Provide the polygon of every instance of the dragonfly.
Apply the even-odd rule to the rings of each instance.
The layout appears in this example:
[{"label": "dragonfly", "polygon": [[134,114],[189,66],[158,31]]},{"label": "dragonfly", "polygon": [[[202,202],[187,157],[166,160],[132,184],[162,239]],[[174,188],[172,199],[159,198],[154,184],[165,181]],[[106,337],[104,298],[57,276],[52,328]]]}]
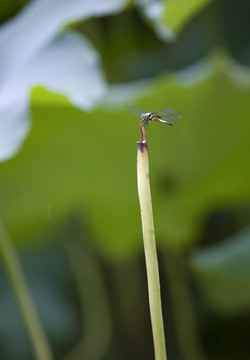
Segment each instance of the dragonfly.
[{"label": "dragonfly", "polygon": [[177,120],[181,118],[182,118],[182,116],[177,114],[173,114],[174,110],[170,108],[167,108],[159,111],[153,112],[147,112],[143,110],[139,109],[126,105],[125,106],[125,107],[133,111],[134,114],[140,116],[142,121],[143,125],[145,128],[149,126],[149,121],[161,122],[162,123],[173,126],[174,124],[165,120]]}]

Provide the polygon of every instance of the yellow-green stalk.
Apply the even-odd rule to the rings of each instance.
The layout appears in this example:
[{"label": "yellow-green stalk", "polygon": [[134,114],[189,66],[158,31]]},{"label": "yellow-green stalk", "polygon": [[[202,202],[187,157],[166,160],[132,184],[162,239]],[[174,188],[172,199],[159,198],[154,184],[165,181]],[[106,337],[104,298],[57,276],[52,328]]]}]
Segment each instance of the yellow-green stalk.
[{"label": "yellow-green stalk", "polygon": [[152,206],[149,177],[149,166],[147,142],[144,128],[141,121],[140,126],[142,140],[137,143],[137,169],[138,189],[140,206],[142,223],[143,236],[148,284],[148,288],[150,311],[152,327],[155,356],[155,360],[167,360],[165,339],[161,303],[160,286],[158,265],[157,256],[154,226]]},{"label": "yellow-green stalk", "polygon": [[13,289],[14,294],[21,311],[33,348],[36,360],[52,360],[52,356],[48,342],[36,312],[30,295],[15,248],[0,218],[0,252]]}]

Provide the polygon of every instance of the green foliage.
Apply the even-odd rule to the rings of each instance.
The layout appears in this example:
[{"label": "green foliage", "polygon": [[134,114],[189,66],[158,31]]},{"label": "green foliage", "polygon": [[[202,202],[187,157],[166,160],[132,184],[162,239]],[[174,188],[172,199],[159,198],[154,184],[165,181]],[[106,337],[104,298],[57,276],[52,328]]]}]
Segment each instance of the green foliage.
[{"label": "green foliage", "polygon": [[[33,96],[33,112],[34,124],[29,138],[20,154],[14,159],[1,166],[1,191],[4,195],[1,205],[1,210],[8,226],[15,239],[25,240],[38,231],[46,232],[69,212],[77,207],[85,211],[100,249],[112,256],[131,254],[140,247],[140,224],[136,184],[135,163],[136,141],[139,137],[138,118],[122,106],[116,111],[99,110],[94,113],[85,114],[68,106],[58,108],[51,106],[35,106],[36,100],[40,98],[41,90],[36,90]],[[249,124],[245,115],[250,109],[249,99],[250,89],[248,85],[241,86],[229,77],[234,71],[234,67],[223,63],[227,69],[216,68],[216,62],[211,62],[212,74],[202,81],[187,86],[182,78],[163,76],[149,84],[150,95],[142,97],[136,106],[151,111],[159,109],[164,105],[173,107],[177,112],[184,115],[183,119],[179,120],[173,129],[161,124],[152,124],[148,132],[153,203],[157,236],[169,247],[184,247],[196,240],[204,218],[210,209],[220,204],[245,202],[250,196],[249,188],[250,172],[246,166],[249,144],[248,140]],[[51,221],[48,220],[48,207],[51,207]]]},{"label": "green foliage", "polygon": [[237,314],[249,310],[250,306],[250,290],[249,286],[250,278],[250,264],[249,260],[250,254],[250,228],[248,227],[228,239],[226,239],[221,243],[203,250],[197,251],[191,256],[190,265],[201,292],[211,307],[222,314]]},{"label": "green foliage", "polygon": [[18,151],[30,128],[29,110],[30,92],[33,87],[39,84],[55,92],[66,95],[74,106],[86,110],[93,108],[104,94],[106,90],[106,84],[100,66],[100,60],[96,51],[84,37],[68,30],[62,31],[63,27],[70,22],[86,19],[94,15],[98,16],[119,11],[124,5],[122,0],[106,1],[104,5],[102,1],[91,2],[86,4],[75,0],[70,2],[54,0],[50,2],[42,1],[32,1],[17,15],[0,29],[0,45],[2,52],[0,60],[0,116],[2,128],[0,132],[0,161],[4,161],[10,158]]},{"label": "green foliage", "polygon": [[[117,0],[85,2],[77,0],[36,0],[0,29],[0,161],[8,159],[21,149],[17,156],[0,165],[0,213],[13,240],[20,245],[49,241],[54,233],[61,233],[65,221],[73,212],[84,218],[94,243],[95,257],[99,253],[120,264],[122,259],[133,257],[142,250],[141,227],[136,180],[136,142],[139,138],[139,118],[124,108],[125,104],[152,111],[170,107],[183,116],[173,127],[152,123],[147,131],[149,152],[152,196],[156,231],[157,246],[171,253],[193,247],[190,265],[199,290],[211,308],[222,314],[239,314],[249,310],[249,228],[218,245],[202,251],[195,251],[195,246],[205,231],[204,220],[219,207],[232,208],[249,204],[250,196],[249,140],[250,84],[249,71],[231,62],[230,56],[207,56],[221,45],[243,63],[249,65],[249,34],[248,4],[237,13],[233,1],[213,5],[211,0],[176,1],[137,3],[119,15],[128,2]],[[58,354],[62,354],[78,330],[79,325],[74,306],[69,299],[73,294],[71,277],[69,289],[53,286],[67,278],[64,271],[50,283],[51,274],[56,272],[55,267],[65,270],[64,260],[47,267],[47,257],[41,267],[46,273],[46,286],[35,273],[33,263],[27,270],[37,288],[33,293],[39,309],[40,300],[52,306],[45,310],[45,327],[54,334],[53,345],[58,347]],[[133,268],[129,274],[125,266],[124,279],[116,269],[105,269],[112,295],[121,298],[123,312],[131,301],[131,313],[116,317],[125,319],[127,332],[134,343],[138,341],[145,345],[143,314],[136,324],[134,316],[146,305],[142,276],[131,286],[131,276],[139,276]],[[106,320],[102,321],[103,328],[99,327],[95,312],[87,311],[81,322],[89,321],[92,340],[96,337],[102,349],[106,348],[111,335],[106,329]],[[0,310],[3,319],[0,331],[13,350],[12,332],[19,339],[19,327],[6,331],[11,311],[7,294]],[[24,2],[11,2],[1,5],[3,20],[14,14]],[[179,304],[186,300],[185,293],[175,272],[170,269],[173,284],[177,283]],[[89,291],[90,287],[84,283],[81,294],[88,292],[88,303],[105,313],[92,299],[101,297]],[[84,258],[83,268],[74,272],[86,275],[86,283],[91,282],[90,265]],[[132,351],[124,352],[116,345],[113,358],[131,358]],[[28,350],[21,338],[14,348]],[[175,44],[167,44],[177,33],[181,33]],[[180,312],[176,306],[177,317],[184,318],[185,306]],[[117,277],[118,296],[112,277]],[[216,239],[220,239],[219,230],[215,229]],[[138,299],[135,309],[133,301],[137,295]],[[72,313],[74,320],[70,328],[70,319]],[[126,82],[140,79],[136,84]],[[99,333],[106,330],[106,338]],[[120,83],[112,87],[109,82]],[[240,351],[236,355],[244,360]],[[36,263],[38,257],[31,255]],[[217,355],[220,359],[230,357]]]},{"label": "green foliage", "polygon": [[188,1],[184,0],[165,0],[166,7],[165,9],[164,20],[167,25],[176,33],[180,31],[183,27],[192,17],[206,6],[214,0],[192,0]]}]

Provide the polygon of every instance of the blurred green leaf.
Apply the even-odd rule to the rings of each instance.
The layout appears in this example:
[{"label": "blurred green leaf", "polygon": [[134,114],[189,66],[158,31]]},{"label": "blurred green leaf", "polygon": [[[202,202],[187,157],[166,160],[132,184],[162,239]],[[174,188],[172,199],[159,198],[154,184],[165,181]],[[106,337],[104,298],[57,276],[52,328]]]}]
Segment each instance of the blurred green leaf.
[{"label": "blurred green leaf", "polygon": [[162,18],[162,14],[164,13],[165,5],[164,1],[162,0],[149,0],[147,1],[137,1],[136,4],[137,7],[147,22],[154,30],[158,36],[158,37],[164,41],[172,41],[175,39],[175,35],[171,28],[164,22]]},{"label": "blurred green leaf", "polygon": [[192,17],[206,6],[214,0],[188,0],[190,1],[182,0],[165,0],[165,4],[166,4],[164,16],[163,18],[165,22],[170,28],[175,33],[179,32],[183,27]]},{"label": "blurred green leaf", "polygon": [[0,67],[0,161],[4,161],[11,157],[18,151],[30,128],[29,110],[30,90],[37,85],[42,85],[52,91],[61,93],[67,96],[73,105],[82,109],[90,109],[94,107],[106,91],[106,86],[101,69],[99,56],[95,50],[84,37],[67,30],[62,33],[62,29],[67,23],[78,20],[83,20],[91,16],[101,16],[120,11],[125,5],[123,0],[96,1],[92,2],[57,0],[50,1],[38,0],[29,3],[13,18],[0,27],[0,46],[1,50]]},{"label": "blurred green leaf", "polygon": [[125,0],[109,0],[104,2],[101,0],[96,0],[91,2],[78,0],[54,0],[50,1],[46,0],[31,1],[13,18],[0,27],[0,46],[2,50],[0,61],[0,74],[3,79],[19,69],[25,64],[31,61],[32,57],[39,52],[42,48],[56,37],[61,31],[66,24],[79,20],[84,20],[92,16],[101,16],[120,11],[125,5]]},{"label": "blurred green leaf", "polygon": [[75,33],[67,31],[67,33],[61,33],[36,56],[34,56],[33,61],[25,66],[14,76],[10,77],[2,90],[3,97],[0,102],[0,113],[1,117],[0,124],[1,128],[0,139],[0,161],[6,160],[19,150],[31,126],[30,121],[29,101],[31,88],[36,84],[42,85],[50,90],[65,95],[73,105],[82,109],[89,109],[96,105],[107,89],[102,73],[98,54],[83,36],[80,36]]},{"label": "blurred green leaf", "polygon": [[7,2],[0,2],[0,23],[4,22],[5,21],[12,16],[18,11],[20,10],[20,8],[24,6],[29,0],[20,0],[18,1],[14,0],[10,0]]},{"label": "blurred green leaf", "polygon": [[201,292],[210,306],[220,313],[229,313],[236,314],[250,309],[250,264],[249,260],[250,256],[250,227],[248,227],[228,239],[226,239],[221,243],[203,250],[196,251],[191,255],[190,264],[194,277]]},{"label": "blurred green leaf", "polygon": [[[58,224],[65,215],[76,208],[85,212],[100,250],[113,257],[129,255],[141,247],[141,229],[136,180],[136,142],[139,138],[138,118],[123,107],[125,102],[120,107],[109,111],[102,109],[90,114],[81,112],[68,106],[66,102],[64,107],[33,106],[34,126],[22,152],[14,159],[0,166],[0,185],[1,201],[0,208],[9,230],[15,239],[23,241],[32,234],[46,231]],[[208,211],[220,205],[245,203],[250,197],[249,135],[250,125],[247,115],[250,111],[250,82],[242,84],[231,77],[235,70],[233,65],[224,61],[219,63],[211,61],[208,65],[174,76],[167,75],[142,86],[145,95],[136,103],[128,104],[149,111],[170,107],[183,116],[173,128],[160,124],[150,124],[148,139],[153,204],[157,239],[168,246],[175,247],[184,247],[196,240]],[[41,88],[33,93],[34,105],[41,93]]]}]

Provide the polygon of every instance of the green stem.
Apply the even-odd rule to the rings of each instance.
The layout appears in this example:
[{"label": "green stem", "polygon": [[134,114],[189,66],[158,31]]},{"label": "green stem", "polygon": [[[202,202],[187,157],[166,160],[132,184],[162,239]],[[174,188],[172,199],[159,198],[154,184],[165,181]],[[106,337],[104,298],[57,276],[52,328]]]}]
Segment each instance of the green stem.
[{"label": "green stem", "polygon": [[193,306],[192,298],[188,284],[187,277],[187,270],[182,254],[177,252],[167,252],[164,263],[166,267],[169,289],[170,287],[170,297],[172,306],[177,337],[183,359],[188,360],[204,360],[204,355],[202,352],[199,340],[197,328],[195,320],[195,312]]},{"label": "green stem", "polygon": [[167,358],[162,314],[160,290],[160,286],[158,266],[155,237],[152,206],[149,177],[148,150],[144,129],[141,124],[142,142],[137,142],[137,165],[138,189],[141,213],[144,247],[145,254],[148,285],[149,301],[151,318],[154,346],[156,360],[166,360]]},{"label": "green stem", "polygon": [[52,360],[52,356],[49,345],[47,341],[46,336],[44,332],[40,323],[31,298],[19,261],[18,256],[11,240],[7,233],[0,218],[0,249],[5,266],[7,272],[17,301],[21,311],[33,348],[37,360]]},{"label": "green stem", "polygon": [[72,269],[73,274],[79,294],[80,304],[82,308],[82,316],[85,330],[79,342],[63,359],[65,360],[80,359],[97,360],[102,358],[107,349],[110,344],[112,331],[111,315],[111,311],[108,300],[108,296],[99,262],[89,242],[89,236],[87,232],[85,223],[81,224],[81,219],[77,216],[73,216],[68,228],[64,233],[65,238],[65,246]]}]

